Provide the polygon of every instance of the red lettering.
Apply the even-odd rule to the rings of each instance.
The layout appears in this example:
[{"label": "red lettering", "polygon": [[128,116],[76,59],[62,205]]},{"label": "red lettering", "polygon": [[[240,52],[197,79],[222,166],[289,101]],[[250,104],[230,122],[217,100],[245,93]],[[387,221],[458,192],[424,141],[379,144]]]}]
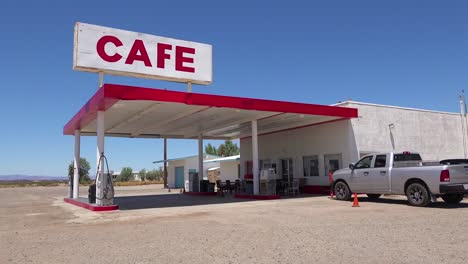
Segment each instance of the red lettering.
[{"label": "red lettering", "polygon": [[[194,59],[193,57],[187,57],[188,54],[195,55],[195,49],[190,47],[176,46],[175,49],[175,70],[180,71],[194,73],[196,69],[193,67]],[[96,49],[98,54],[104,61],[114,63],[122,59],[122,55],[116,52],[112,55],[108,54],[105,49],[107,44],[112,43],[116,48],[124,45],[116,36],[107,35],[99,39],[96,45]],[[142,61],[146,67],[152,67],[152,65],[147,50],[143,41],[139,39],[136,39],[131,48],[125,61],[125,64],[132,64],[136,61]],[[167,52],[173,50],[172,45],[163,43],[157,43],[157,68],[165,68],[166,64],[166,61],[171,59],[171,54]]]},{"label": "red lettering", "polygon": [[118,47],[122,46],[123,44],[117,37],[106,35],[101,38],[97,43],[96,48],[98,55],[104,60],[111,63],[119,61],[122,57],[119,53],[115,53],[114,55],[108,55],[105,51],[105,46],[107,43],[111,43]]},{"label": "red lettering", "polygon": [[152,66],[147,52],[143,42],[142,40],[136,39],[131,49],[125,62],[127,64],[132,64],[135,60],[144,62],[145,66],[150,67]]},{"label": "red lettering", "polygon": [[165,61],[166,59],[170,59],[170,54],[165,53],[166,50],[172,50],[172,45],[162,43],[158,43],[157,46],[157,67],[160,68],[165,68]]},{"label": "red lettering", "polygon": [[175,63],[175,67],[176,71],[182,71],[194,73],[196,68],[184,66],[184,63],[193,63],[195,59],[188,57],[184,57],[184,53],[193,54],[195,54],[195,49],[193,48],[178,46],[176,46],[176,52],[175,57],[176,55]]}]

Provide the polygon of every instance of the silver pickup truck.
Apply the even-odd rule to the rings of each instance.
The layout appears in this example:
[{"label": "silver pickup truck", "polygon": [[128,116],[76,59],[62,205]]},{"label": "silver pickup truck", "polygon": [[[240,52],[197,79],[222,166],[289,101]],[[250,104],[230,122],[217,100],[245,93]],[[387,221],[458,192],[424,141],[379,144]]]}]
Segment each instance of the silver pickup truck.
[{"label": "silver pickup truck", "polygon": [[454,165],[427,165],[422,161],[421,157],[418,153],[402,152],[396,153],[393,152],[389,153],[373,154],[362,157],[356,164],[350,164],[349,168],[338,170],[333,173],[333,180],[332,187],[338,200],[351,200],[351,193],[365,193],[371,199],[377,199],[383,194],[389,194],[406,195],[410,204],[414,206],[425,206],[440,197],[447,203],[455,204],[461,202],[465,194],[468,193],[468,164]]}]

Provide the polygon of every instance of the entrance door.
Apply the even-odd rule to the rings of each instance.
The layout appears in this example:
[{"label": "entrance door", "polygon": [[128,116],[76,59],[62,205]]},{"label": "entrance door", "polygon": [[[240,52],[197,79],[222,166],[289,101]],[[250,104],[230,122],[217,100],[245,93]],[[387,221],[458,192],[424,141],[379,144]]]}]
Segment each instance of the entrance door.
[{"label": "entrance door", "polygon": [[359,192],[364,191],[369,189],[371,185],[370,176],[370,172],[373,160],[373,155],[369,155],[364,157],[355,164],[354,168],[351,172],[349,183],[352,192]]},{"label": "entrance door", "polygon": [[291,158],[286,158],[288,159],[282,159],[280,160],[281,166],[281,177],[284,182],[288,182],[288,186],[292,186],[291,185],[293,178],[293,163]]},{"label": "entrance door", "polygon": [[342,168],[342,159],[341,154],[328,154],[324,156],[325,163],[324,161],[325,166],[325,176],[329,177],[328,176],[331,170],[333,172]]},{"label": "entrance door", "polygon": [[389,177],[387,172],[388,170],[388,166],[387,161],[388,160],[388,155],[384,154],[380,155],[376,155],[375,160],[371,169],[370,170],[370,178],[372,190],[376,191],[379,193],[388,193],[390,190],[390,186]]},{"label": "entrance door", "polygon": [[183,188],[184,186],[184,167],[182,166],[178,167],[175,167],[175,188]]}]

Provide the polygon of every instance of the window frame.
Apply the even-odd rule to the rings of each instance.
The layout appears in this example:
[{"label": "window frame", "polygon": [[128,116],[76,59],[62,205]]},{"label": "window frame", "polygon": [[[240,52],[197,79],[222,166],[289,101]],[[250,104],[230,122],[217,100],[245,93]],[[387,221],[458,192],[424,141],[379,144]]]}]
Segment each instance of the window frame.
[{"label": "window frame", "polygon": [[[366,156],[362,158],[355,164],[354,168],[355,170],[364,169],[368,169],[372,168],[373,163],[374,159],[374,155],[370,155]],[[371,158],[370,159],[369,167],[364,167],[358,168],[357,165],[362,161],[367,158]]]},{"label": "window frame", "polygon": [[[308,155],[302,157],[303,166],[302,171],[303,169],[303,176],[306,177],[320,177],[320,162],[319,155]],[[316,175],[312,175],[311,170],[310,161],[311,161],[314,160],[316,161]],[[306,165],[306,160],[308,161]],[[307,176],[306,174],[307,171]],[[307,168],[306,166],[307,164]]]},{"label": "window frame", "polygon": [[[387,166],[387,162],[388,158],[386,154],[377,154],[379,155],[375,155],[375,159],[373,163],[374,163],[373,168],[386,168]],[[384,162],[385,160],[384,166],[375,166],[377,165],[377,161],[379,157],[384,157]]]}]

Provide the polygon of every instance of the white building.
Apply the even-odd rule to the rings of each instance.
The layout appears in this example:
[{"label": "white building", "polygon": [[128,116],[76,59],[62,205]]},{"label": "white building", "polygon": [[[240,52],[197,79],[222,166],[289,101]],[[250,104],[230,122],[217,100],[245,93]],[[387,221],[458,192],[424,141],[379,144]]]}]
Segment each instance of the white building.
[{"label": "white building", "polygon": [[[325,186],[329,185],[328,171],[345,167],[350,163],[355,162],[363,155],[374,152],[401,151],[405,150],[419,152],[424,160],[438,160],[450,158],[466,158],[467,147],[466,140],[466,120],[458,113],[451,113],[364,103],[351,101],[336,104],[338,106],[358,108],[358,118],[319,123],[304,127],[293,128],[273,133],[259,134],[258,139],[258,150],[260,169],[272,167],[277,169],[278,177],[285,179],[289,177],[300,179],[305,191],[314,191],[320,186]],[[250,163],[252,159],[252,149],[250,136],[240,139],[240,171],[241,177],[252,174]]]},{"label": "white building", "polygon": [[[170,159],[167,160],[167,170],[168,186],[171,188],[185,188],[185,182],[189,180],[189,172],[198,172],[198,156],[196,155],[192,156]],[[203,174],[206,180],[208,173],[208,169],[215,167],[220,167],[219,162],[212,162],[208,163],[204,163],[203,166],[204,171]],[[204,158],[205,161],[214,159],[219,158],[219,156],[206,154],[205,153]],[[165,161],[163,160],[159,161],[155,161],[154,163],[161,163]]]},{"label": "white building", "polygon": [[240,179],[240,155],[233,155],[235,156],[223,157],[210,160],[206,160],[205,159],[204,164],[219,164],[220,179],[222,181],[231,180],[229,181],[233,182],[236,180]]},{"label": "white building", "polygon": [[[240,178],[240,155],[238,155],[227,157],[221,157],[214,155],[209,155],[205,154],[203,163],[204,171],[204,179],[207,179],[208,172],[212,170],[219,171],[220,177],[222,181],[229,180],[234,181]],[[186,157],[176,158],[167,160],[168,182],[168,186],[171,188],[183,188],[186,181],[189,180],[189,172],[198,172],[198,156],[190,156]],[[164,161],[156,161],[153,163],[160,163]]]}]

